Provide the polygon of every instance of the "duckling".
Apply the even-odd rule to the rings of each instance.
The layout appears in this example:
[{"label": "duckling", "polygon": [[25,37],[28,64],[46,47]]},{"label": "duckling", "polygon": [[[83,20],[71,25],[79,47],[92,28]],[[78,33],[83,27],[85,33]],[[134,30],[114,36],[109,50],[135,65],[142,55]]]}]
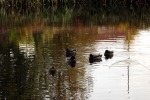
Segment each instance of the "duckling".
[{"label": "duckling", "polygon": [[56,73],[56,69],[53,67],[49,69],[49,74],[53,76],[54,77]]},{"label": "duckling", "polygon": [[104,55],[106,59],[111,59],[113,56],[114,52],[109,50],[105,50]]},{"label": "duckling", "polygon": [[95,62],[99,62],[102,61],[101,57],[103,56],[100,54],[95,55],[97,54],[90,54],[89,57],[89,62],[91,63]]},{"label": "duckling", "polygon": [[66,57],[69,57],[77,55],[76,54],[76,49],[68,49],[67,47],[66,52]]},{"label": "duckling", "polygon": [[76,63],[76,59],[75,56],[70,56],[72,57],[67,58],[67,62],[71,67],[75,67]]}]

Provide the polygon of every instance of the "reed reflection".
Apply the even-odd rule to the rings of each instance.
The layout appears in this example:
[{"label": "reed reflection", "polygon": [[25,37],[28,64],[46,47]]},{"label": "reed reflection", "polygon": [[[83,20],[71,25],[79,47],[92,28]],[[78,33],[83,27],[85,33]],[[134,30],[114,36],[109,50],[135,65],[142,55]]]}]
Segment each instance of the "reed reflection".
[{"label": "reed reflection", "polygon": [[[19,30],[24,30],[25,28],[18,29],[19,31],[18,33],[17,30],[10,32],[9,36],[3,35],[10,38],[1,39],[2,43],[7,43],[5,44],[1,44],[1,58],[3,59],[1,62],[2,67],[1,69],[2,77],[1,79],[2,87],[7,87],[2,89],[3,97],[0,98],[17,98],[28,98],[32,97],[32,99],[40,98],[44,98],[69,99],[69,98],[78,99],[80,98],[85,99],[90,92],[89,87],[92,86],[92,81],[90,84],[88,83],[87,79],[91,79],[90,76],[87,76],[85,71],[84,64],[88,62],[87,59],[82,56],[82,48],[86,47],[99,38],[99,40],[106,40],[113,36],[113,38],[116,37],[116,38],[125,35],[124,30],[121,30],[117,25],[117,30],[113,25],[113,31],[116,31],[112,34],[103,34],[105,33],[109,33],[110,30],[106,30],[98,26],[84,26],[80,27],[63,27],[61,30],[61,27],[50,27],[40,31],[35,29],[32,31],[26,28],[26,34]],[[77,63],[76,61],[76,66],[72,68],[66,65],[65,58],[65,51],[67,47],[72,48],[76,48],[78,52],[77,52],[76,57]],[[54,77],[50,76],[48,73],[49,69],[54,66],[57,71]],[[14,91],[12,95],[9,90],[11,87]],[[78,61],[83,62],[85,63],[78,63]],[[87,86],[84,84],[88,84],[90,85]],[[15,34],[21,34],[19,35],[13,35]],[[102,32],[99,34],[97,33]],[[6,96],[9,95],[9,97]]]},{"label": "reed reflection", "polygon": [[[125,45],[130,45],[134,39],[134,36],[137,35],[137,27],[143,28],[147,27],[146,22],[141,24],[135,28],[135,25],[138,21],[131,22],[126,19],[121,21],[116,21],[117,18],[114,14],[113,20],[108,17],[104,12],[103,15],[98,15],[89,16],[92,11],[85,13],[79,12],[80,14],[75,13],[73,14],[73,9],[66,8],[65,11],[59,11],[53,8],[53,16],[50,15],[46,18],[35,18],[35,16],[30,16],[26,19],[24,15],[15,16],[15,20],[13,19],[14,17],[13,13],[5,14],[5,9],[1,10],[3,17],[4,21],[1,20],[2,24],[0,28],[1,35],[0,40],[0,66],[0,88],[1,88],[0,92],[2,96],[0,98],[12,99],[40,99],[47,98],[54,99],[58,99],[69,100],[67,99],[83,100],[89,97],[91,90],[90,90],[93,85],[93,81],[90,70],[88,74],[87,71],[86,64],[88,63],[88,59],[89,51],[94,51],[92,47],[97,41],[108,42],[115,41],[119,38],[125,40]],[[77,48],[76,63],[71,63],[71,67],[67,65],[65,59],[66,59],[65,52],[66,48]],[[49,75],[49,69],[53,67],[57,70],[54,76]],[[50,13],[45,11],[43,15]],[[12,20],[7,21],[8,16]],[[102,20],[97,19],[102,17]],[[36,20],[30,20],[34,18]],[[7,25],[3,24],[9,24]]]}]

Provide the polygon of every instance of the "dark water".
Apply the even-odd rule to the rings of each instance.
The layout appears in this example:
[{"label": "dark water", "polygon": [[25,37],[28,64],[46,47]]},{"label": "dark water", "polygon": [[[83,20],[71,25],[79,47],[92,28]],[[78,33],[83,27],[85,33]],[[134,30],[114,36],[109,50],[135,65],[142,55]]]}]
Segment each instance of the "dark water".
[{"label": "dark water", "polygon": [[[68,16],[60,18],[61,22],[57,18],[57,14],[54,18],[54,22],[48,22],[52,19],[47,19],[44,15],[42,20],[38,17],[17,15],[13,13],[12,15],[3,14],[4,10],[1,10],[0,42],[0,99],[11,100],[81,100],[111,100],[109,99],[118,100],[150,100],[150,77],[150,65],[149,67],[150,49],[150,32],[148,24],[149,20],[148,16],[133,18],[133,16],[126,18],[111,15],[106,17],[103,15],[91,15],[89,22],[86,18],[83,22],[84,16],[79,15],[71,17],[72,21],[67,19],[71,18]],[[110,59],[105,59],[102,55],[102,62],[89,63],[89,53],[100,53],[103,55],[106,49],[113,50],[115,55]],[[66,61],[65,52],[66,48],[74,48],[77,50],[75,67],[71,67]],[[49,70],[52,66],[56,69],[56,74],[53,76],[49,74]],[[66,11],[70,12],[73,10],[68,10]],[[110,16],[114,17],[110,19]]]}]

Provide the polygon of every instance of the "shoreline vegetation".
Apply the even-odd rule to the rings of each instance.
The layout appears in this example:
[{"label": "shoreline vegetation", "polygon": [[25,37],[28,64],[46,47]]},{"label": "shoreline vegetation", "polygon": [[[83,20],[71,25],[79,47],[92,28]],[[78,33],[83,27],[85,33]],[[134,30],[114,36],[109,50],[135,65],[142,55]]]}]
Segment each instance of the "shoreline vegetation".
[{"label": "shoreline vegetation", "polygon": [[0,7],[5,8],[10,8],[18,10],[22,8],[23,9],[38,8],[42,8],[40,7],[45,8],[55,6],[61,7],[62,6],[67,6],[74,7],[75,5],[79,5],[81,6],[86,5],[87,7],[91,6],[92,7],[96,7],[100,8],[107,7],[105,8],[110,7],[114,8],[117,7],[126,7],[130,9],[135,8],[149,8],[150,4],[150,1],[148,0],[1,0],[0,3]]},{"label": "shoreline vegetation", "polygon": [[121,22],[130,22],[131,24],[138,25],[139,23],[146,24],[145,26],[149,26],[150,22],[150,1],[148,0],[97,0],[1,0],[0,3],[0,16],[1,20],[0,21],[2,23],[1,27],[8,23],[10,25],[19,26],[23,25],[27,23],[38,21],[43,22],[46,24],[51,25],[58,25],[75,24],[80,22],[81,23],[87,25],[92,24],[96,25],[113,24],[117,24]]},{"label": "shoreline vegetation", "polygon": [[119,6],[117,5],[124,6],[129,6],[127,7],[132,6],[147,6],[147,8],[150,4],[149,5],[150,1],[148,0],[1,0],[0,3],[1,7],[11,6],[12,7],[31,7],[36,6],[34,7],[45,6],[49,7],[47,6],[59,5],[57,6],[63,5],[61,6],[66,5],[82,4],[97,6],[95,5],[102,6],[110,6],[108,5],[115,6]]}]

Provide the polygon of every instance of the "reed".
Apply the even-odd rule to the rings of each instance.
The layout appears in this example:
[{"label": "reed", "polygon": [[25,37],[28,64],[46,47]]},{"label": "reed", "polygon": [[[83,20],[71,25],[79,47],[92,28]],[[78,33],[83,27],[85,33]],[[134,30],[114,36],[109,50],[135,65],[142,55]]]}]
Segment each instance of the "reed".
[{"label": "reed", "polygon": [[131,7],[148,7],[150,3],[150,1],[148,0],[1,0],[0,3],[1,7],[7,7],[18,8],[23,7],[21,8],[30,7],[38,7],[42,6],[43,7],[47,7],[57,5],[57,6],[78,4],[80,5],[84,4],[94,6],[98,6],[102,7],[113,6],[118,7],[116,6]]},{"label": "reed", "polygon": [[100,25],[109,24],[116,24],[120,22],[130,22],[133,24],[137,24],[137,22],[141,21],[142,23],[149,24],[150,22],[150,12],[149,1],[147,0],[136,0],[98,0],[48,0],[5,0],[1,0],[0,3],[3,6],[0,6],[1,8],[0,13],[1,23],[6,23],[6,22],[14,24],[19,24],[18,27],[23,22],[25,23],[32,22],[32,20],[41,20],[47,24],[51,24],[49,25],[56,24],[61,24],[59,25],[66,24],[74,24],[78,21],[80,21],[84,24],[91,24],[91,23]]}]

